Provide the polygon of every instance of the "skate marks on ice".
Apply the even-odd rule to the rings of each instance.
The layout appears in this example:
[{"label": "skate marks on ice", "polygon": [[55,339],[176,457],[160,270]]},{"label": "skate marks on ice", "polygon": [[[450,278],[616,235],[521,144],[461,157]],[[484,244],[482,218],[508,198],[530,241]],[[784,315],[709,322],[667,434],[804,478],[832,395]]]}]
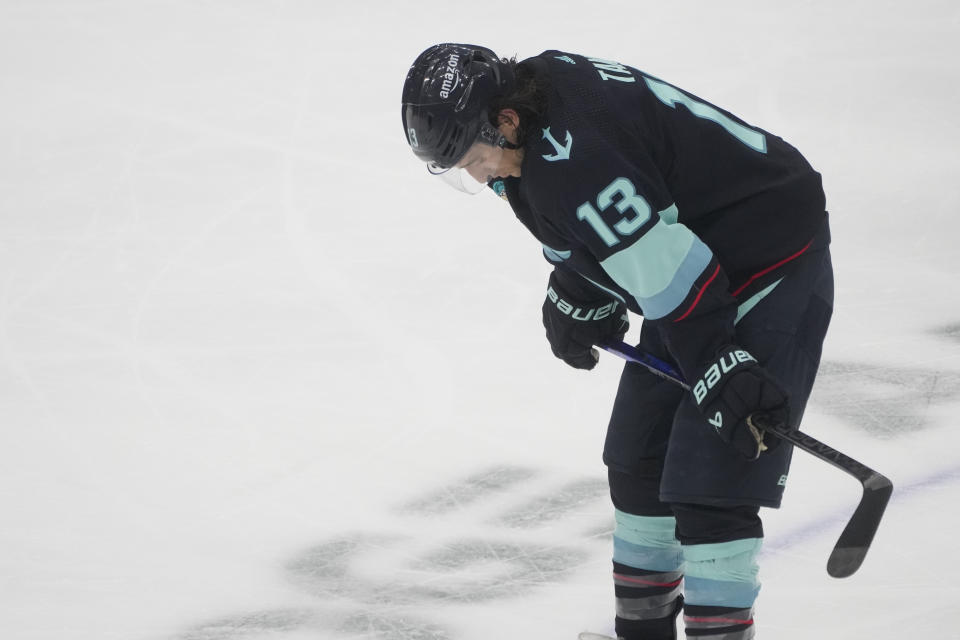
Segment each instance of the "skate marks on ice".
[{"label": "skate marks on ice", "polygon": [[[811,400],[812,404],[852,425],[867,431],[874,437],[888,439],[917,431],[931,425],[928,413],[931,406],[960,400],[960,373],[926,368],[903,368],[862,363],[829,361],[822,363]],[[956,332],[956,338],[960,341],[960,324],[953,328]]]},{"label": "skate marks on ice", "polygon": [[937,328],[932,333],[937,336],[951,340],[956,342],[960,342],[960,322],[956,322],[948,325]]},{"label": "skate marks on ice", "polygon": [[536,472],[527,468],[499,466],[479,472],[460,481],[440,488],[410,501],[396,510],[400,513],[407,513],[426,516],[441,515],[471,506],[486,497],[520,488],[523,483],[535,477]]},{"label": "skate marks on ice", "polygon": [[179,637],[183,640],[291,640],[308,639],[375,638],[405,640],[450,640],[450,635],[438,625],[400,615],[380,615],[358,611],[353,613],[315,608],[281,609],[230,617],[198,626]]},{"label": "skate marks on ice", "polygon": [[305,550],[285,564],[285,573],[293,585],[316,601],[316,606],[245,613],[198,625],[180,636],[180,640],[253,640],[263,638],[368,638],[374,640],[446,640],[452,636],[441,620],[431,620],[424,612],[437,612],[440,605],[467,606],[524,595],[541,586],[562,582],[590,557],[590,544],[611,530],[604,478],[559,478],[527,468],[498,465],[418,496],[385,515],[378,531],[349,531]]},{"label": "skate marks on ice", "polygon": [[296,631],[315,626],[317,622],[317,613],[306,609],[293,609],[283,610],[275,610],[230,617],[200,625],[179,636],[182,640],[216,640],[239,639],[249,640]]}]

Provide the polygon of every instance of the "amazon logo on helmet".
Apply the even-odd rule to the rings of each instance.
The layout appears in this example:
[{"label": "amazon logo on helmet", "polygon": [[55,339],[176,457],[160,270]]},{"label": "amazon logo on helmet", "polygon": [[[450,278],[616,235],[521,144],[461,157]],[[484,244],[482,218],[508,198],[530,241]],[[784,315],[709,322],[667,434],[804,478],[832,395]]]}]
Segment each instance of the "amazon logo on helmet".
[{"label": "amazon logo on helmet", "polygon": [[460,53],[456,51],[452,51],[446,61],[446,70],[442,77],[441,89],[439,95],[444,99],[448,99],[451,91],[455,90],[460,85],[461,77],[458,64],[460,60]]},{"label": "amazon logo on helmet", "polygon": [[487,107],[493,98],[505,94],[512,88],[513,78],[510,68],[490,49],[468,44],[445,43],[432,46],[420,54],[409,69],[403,88],[402,101],[402,120],[408,143],[415,154],[422,160],[444,168],[452,167],[459,161],[476,139],[482,126],[487,120]]}]

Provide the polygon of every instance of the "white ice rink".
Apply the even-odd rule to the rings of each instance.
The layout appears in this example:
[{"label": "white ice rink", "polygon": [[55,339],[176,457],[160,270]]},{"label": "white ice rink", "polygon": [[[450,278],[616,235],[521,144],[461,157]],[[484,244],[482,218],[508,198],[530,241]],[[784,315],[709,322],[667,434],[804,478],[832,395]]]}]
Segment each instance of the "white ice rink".
[{"label": "white ice rink", "polygon": [[522,58],[552,47],[620,60],[677,84],[794,143],[824,175],[834,234],[837,300],[822,373],[805,420],[805,430],[890,476],[898,487],[866,563],[853,578],[834,581],[825,571],[826,558],[859,496],[858,482],[812,457],[797,454],[783,510],[765,513],[767,536],[757,617],[759,640],[960,640],[960,558],[960,256],[960,5],[948,0],[760,2],[593,2],[441,3],[218,0],[0,0],[0,640],[502,640],[573,640],[580,630],[610,631],[613,612],[609,535],[612,520],[599,453],[621,363],[609,356],[589,375],[555,361],[542,335],[540,310],[548,269],[536,242],[494,195],[464,196],[431,179],[406,147],[400,122],[399,95],[406,69],[422,48],[439,41],[477,42]]}]

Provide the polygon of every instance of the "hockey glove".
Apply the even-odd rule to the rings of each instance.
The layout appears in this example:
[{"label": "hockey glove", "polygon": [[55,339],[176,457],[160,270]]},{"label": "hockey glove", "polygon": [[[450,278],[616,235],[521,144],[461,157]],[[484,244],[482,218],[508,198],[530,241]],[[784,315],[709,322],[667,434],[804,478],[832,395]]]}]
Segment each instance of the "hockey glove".
[{"label": "hockey glove", "polygon": [[691,387],[695,403],[719,437],[748,459],[756,459],[764,451],[779,445],[779,438],[756,427],[748,418],[756,413],[766,414],[765,419],[777,424],[786,423],[789,416],[788,397],[778,384],[762,366],[746,351],[734,345],[728,345],[718,351],[714,360],[706,365]]},{"label": "hockey glove", "polygon": [[599,358],[598,352],[592,345],[622,340],[629,327],[627,312],[621,303],[606,297],[599,297],[571,292],[569,286],[563,286],[562,279],[572,277],[565,274],[560,278],[556,270],[550,276],[546,298],[542,308],[544,326],[553,354],[574,368],[590,370],[595,366]]}]

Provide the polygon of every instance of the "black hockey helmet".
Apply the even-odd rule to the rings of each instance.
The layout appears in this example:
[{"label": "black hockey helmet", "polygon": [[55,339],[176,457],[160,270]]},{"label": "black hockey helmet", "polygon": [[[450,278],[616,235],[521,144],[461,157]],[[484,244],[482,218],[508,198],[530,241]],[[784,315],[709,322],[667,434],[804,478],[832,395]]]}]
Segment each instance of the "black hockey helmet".
[{"label": "black hockey helmet", "polygon": [[432,46],[420,54],[408,71],[402,93],[402,121],[409,145],[417,156],[427,163],[432,173],[440,173],[454,166],[476,141],[482,141],[495,146],[512,147],[489,122],[487,108],[493,98],[507,93],[513,86],[513,73],[509,66],[501,61],[493,51],[487,48],[468,44],[445,43]]}]

